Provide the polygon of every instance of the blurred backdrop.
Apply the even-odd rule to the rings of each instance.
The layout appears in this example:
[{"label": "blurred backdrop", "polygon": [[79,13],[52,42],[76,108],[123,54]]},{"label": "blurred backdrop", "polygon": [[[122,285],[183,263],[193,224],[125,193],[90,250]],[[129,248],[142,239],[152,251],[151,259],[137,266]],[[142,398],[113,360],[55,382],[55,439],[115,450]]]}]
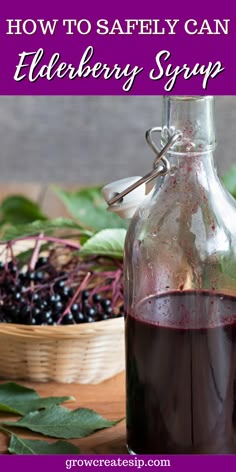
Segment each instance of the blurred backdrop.
[{"label": "blurred backdrop", "polygon": [[[146,144],[144,137],[145,132],[149,127],[161,125],[161,97],[134,96],[122,97],[107,96],[97,97],[88,96],[54,97],[39,97],[35,96],[23,97],[12,97],[0,97],[0,161],[1,165],[0,182],[5,183],[14,181],[23,182],[53,182],[83,184],[102,183],[132,175],[141,175],[150,170],[154,156]],[[221,175],[236,161],[235,148],[236,120],[236,96],[222,96],[215,99],[216,111],[216,124],[218,145],[215,157],[218,170]]]}]

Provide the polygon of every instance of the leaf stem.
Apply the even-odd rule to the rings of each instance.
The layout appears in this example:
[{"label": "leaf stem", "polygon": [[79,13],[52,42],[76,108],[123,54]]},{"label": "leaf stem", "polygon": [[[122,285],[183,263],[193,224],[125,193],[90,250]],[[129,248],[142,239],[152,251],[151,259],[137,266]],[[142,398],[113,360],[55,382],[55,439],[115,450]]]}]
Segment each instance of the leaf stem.
[{"label": "leaf stem", "polygon": [[10,435],[11,434],[13,433],[11,432],[5,428],[1,426],[1,422],[0,424],[0,430]]}]

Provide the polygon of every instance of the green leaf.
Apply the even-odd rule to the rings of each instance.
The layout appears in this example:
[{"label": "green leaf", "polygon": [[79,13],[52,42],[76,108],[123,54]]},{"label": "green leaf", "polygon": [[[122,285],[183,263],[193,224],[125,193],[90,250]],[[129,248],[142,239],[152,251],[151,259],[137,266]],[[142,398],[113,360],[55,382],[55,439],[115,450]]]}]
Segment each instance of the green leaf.
[{"label": "green leaf", "polygon": [[222,178],[222,180],[227,190],[236,198],[236,165],[233,165],[230,169]]},{"label": "green leaf", "polygon": [[74,398],[69,396],[59,397],[53,397],[41,398],[35,390],[27,388],[13,382],[9,382],[0,385],[0,411],[12,413],[19,415],[24,415],[32,411],[41,409],[50,408],[54,406],[65,402],[69,400],[74,400]]},{"label": "green leaf", "polygon": [[14,225],[29,223],[36,220],[40,220],[44,221],[47,220],[47,216],[43,214],[38,204],[25,197],[21,195],[11,195],[3,200],[0,207],[2,221],[10,223]]},{"label": "green leaf", "polygon": [[12,434],[9,447],[8,449],[11,454],[24,455],[30,455],[34,454],[41,455],[45,455],[68,454],[79,454],[81,450],[72,444],[65,441],[58,441],[53,443],[49,443],[45,441],[35,440],[31,440],[23,439],[16,435]]},{"label": "green leaf", "polygon": [[101,187],[92,187],[84,188],[76,192],[71,192],[55,187],[52,189],[65,205],[70,214],[77,220],[81,222],[84,226],[97,231],[107,228],[127,228],[128,223],[115,214],[107,211],[107,206],[101,193]]},{"label": "green leaf", "polygon": [[121,259],[123,258],[124,244],[126,234],[126,230],[122,228],[118,228],[116,229],[105,229],[97,233],[93,236],[86,242],[84,244],[79,252],[80,255],[85,256],[94,254],[108,256]]},{"label": "green leaf", "polygon": [[38,412],[32,412],[16,422],[6,421],[2,422],[2,424],[14,427],[26,428],[32,431],[40,433],[44,435],[59,438],[63,438],[67,439],[72,438],[82,438],[89,435],[95,431],[110,427],[119,422],[117,421],[111,421],[104,418],[93,411],[88,409],[82,408],[71,411],[71,410],[61,407],[56,406],[46,410]]},{"label": "green leaf", "polygon": [[236,255],[234,254],[229,255],[221,257],[220,267],[222,272],[227,275],[234,279],[236,279]]},{"label": "green leaf", "polygon": [[[31,249],[30,249],[23,251],[16,255],[16,259],[22,264],[27,264],[29,261],[31,257],[34,250],[34,248],[33,248]],[[49,243],[45,243],[40,246],[40,252],[44,251],[49,247]]]},{"label": "green leaf", "polygon": [[57,230],[71,229],[72,230],[79,230],[80,234],[91,236],[92,233],[83,229],[80,224],[70,219],[64,218],[57,218],[46,221],[35,221],[30,224],[14,226],[3,227],[1,233],[1,239],[5,241],[11,240],[20,237],[37,235],[41,233],[47,234]]}]

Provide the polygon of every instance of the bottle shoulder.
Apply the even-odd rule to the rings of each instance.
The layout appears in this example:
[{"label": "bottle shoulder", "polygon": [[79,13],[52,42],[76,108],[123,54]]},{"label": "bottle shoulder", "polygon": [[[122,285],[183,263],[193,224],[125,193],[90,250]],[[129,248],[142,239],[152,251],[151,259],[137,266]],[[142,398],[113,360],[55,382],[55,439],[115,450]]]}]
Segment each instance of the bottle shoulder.
[{"label": "bottle shoulder", "polygon": [[172,178],[170,182],[159,187],[152,197],[140,205],[130,223],[127,238],[134,238],[147,236],[155,238],[165,236],[166,238],[183,239],[184,235],[191,234],[198,240],[203,240],[215,238],[219,238],[228,239],[232,241],[236,241],[236,203],[232,196],[228,193],[222,185],[219,179],[215,181],[213,186],[206,187],[202,185],[196,185],[189,181],[187,186],[179,185],[177,179]]}]

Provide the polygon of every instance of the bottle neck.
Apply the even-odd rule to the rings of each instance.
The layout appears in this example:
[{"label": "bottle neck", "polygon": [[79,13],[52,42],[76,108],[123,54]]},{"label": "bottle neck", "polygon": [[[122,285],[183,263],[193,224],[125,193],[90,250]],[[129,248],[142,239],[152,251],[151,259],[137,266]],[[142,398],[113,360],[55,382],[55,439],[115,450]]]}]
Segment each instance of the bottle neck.
[{"label": "bottle neck", "polygon": [[162,116],[162,129],[161,142],[163,147],[166,144],[171,136],[178,132],[181,132],[181,138],[171,147],[172,154],[183,154],[188,156],[192,153],[202,153],[212,151],[216,148],[215,136],[214,115],[214,104],[213,97],[209,96],[203,97],[189,97],[183,96],[181,97],[167,96],[163,97]]}]

